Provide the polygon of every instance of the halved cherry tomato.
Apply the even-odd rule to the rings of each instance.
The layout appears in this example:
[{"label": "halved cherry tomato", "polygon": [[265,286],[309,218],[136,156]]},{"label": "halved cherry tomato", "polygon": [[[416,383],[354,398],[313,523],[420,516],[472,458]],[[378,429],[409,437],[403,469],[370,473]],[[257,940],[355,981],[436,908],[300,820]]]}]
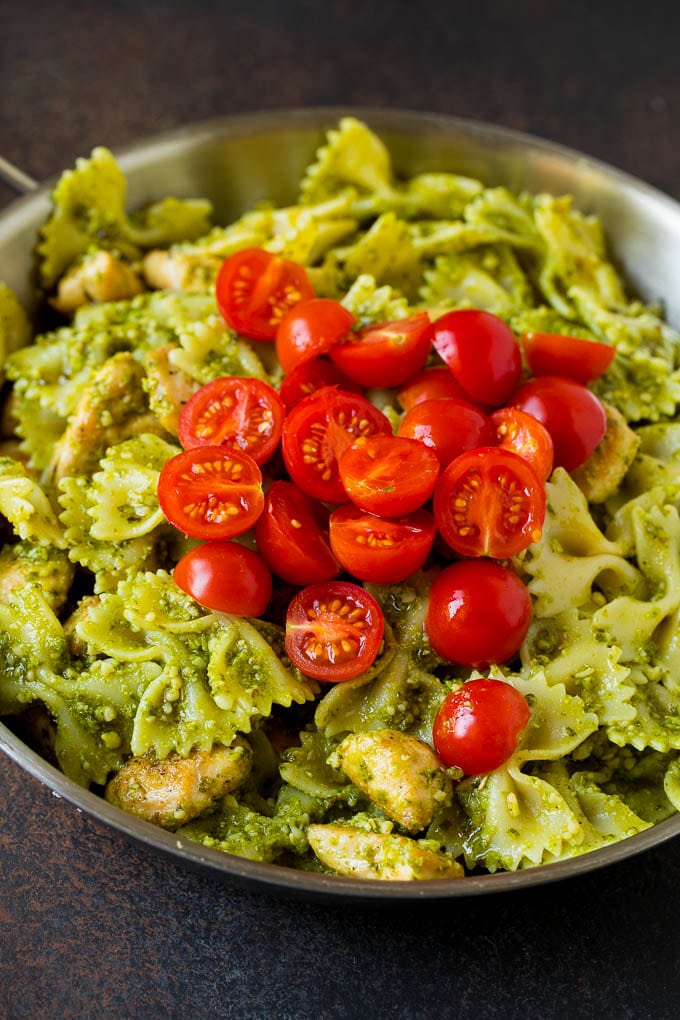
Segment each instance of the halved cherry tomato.
[{"label": "halved cherry tomato", "polygon": [[543,485],[528,462],[512,452],[496,447],[481,447],[461,455],[451,462],[442,474],[435,490],[433,507],[438,529],[445,541],[459,554],[472,557],[487,556],[497,559],[511,558],[540,537],[545,514],[546,499]]},{"label": "halved cherry tomato", "polygon": [[327,682],[337,682],[351,679],[366,671],[373,663],[379,651],[384,631],[384,618],[379,603],[369,592],[354,583],[342,581],[330,581],[303,588],[291,601],[287,614],[285,643],[286,651],[292,663],[306,675]]},{"label": "halved cherry tomato", "polygon": [[328,510],[303,492],[295,484],[282,480],[276,480],[269,488],[266,495],[264,509],[255,526],[255,537],[260,553],[272,571],[284,580],[293,584],[306,585],[332,579],[340,572],[340,567],[331,550],[328,538]]},{"label": "halved cherry tomato", "polygon": [[433,649],[443,658],[469,668],[485,668],[494,663],[501,664],[513,658],[518,651],[528,630],[532,616],[531,598],[521,579],[509,568],[487,559],[475,559],[456,562],[443,569],[431,585],[425,621],[425,629]]},{"label": "halved cherry tomato", "polygon": [[465,400],[469,402],[471,398],[456,380],[447,366],[440,366],[436,365],[422,370],[400,387],[396,395],[398,402],[403,410],[407,411],[416,404],[432,399],[447,398],[451,397]]},{"label": "halved cherry tomato", "polygon": [[541,481],[545,482],[551,473],[554,459],[554,446],[549,432],[535,417],[515,407],[505,407],[495,411],[489,418],[489,443],[495,443],[500,447],[515,453],[530,463]]},{"label": "halved cherry tomato", "polygon": [[203,606],[220,612],[253,617],[260,616],[265,610],[272,595],[272,579],[270,571],[262,559],[253,550],[233,541],[217,541],[203,543],[181,557],[174,570],[173,577],[178,586]]},{"label": "halved cherry tomato", "polygon": [[293,481],[307,494],[324,502],[341,503],[348,499],[338,471],[338,458],[357,438],[377,433],[392,434],[392,428],[386,416],[364,397],[331,387],[324,387],[295,405],[285,421],[282,436],[282,451],[285,464]]},{"label": "halved cherry tomato", "polygon": [[221,377],[203,386],[187,401],[179,417],[178,433],[181,444],[186,449],[204,445],[216,446],[222,445],[245,451],[260,465],[270,458],[279,443],[285,412],[284,405],[278,393],[267,383],[257,378],[239,377]]},{"label": "halved cherry tomato", "polygon": [[561,466],[571,472],[585,462],[604,436],[607,425],[605,410],[596,395],[584,385],[571,379],[547,375],[529,379],[514,392],[508,403],[532,415],[540,421],[550,433],[554,446],[554,466]]},{"label": "halved cherry tomato", "polygon": [[458,767],[467,775],[481,775],[498,769],[509,759],[516,749],[521,735],[530,720],[530,709],[524,696],[509,683],[495,679],[479,678],[467,682],[446,696],[436,716],[433,728],[433,741],[436,753],[446,767]]},{"label": "halved cherry tomato", "polygon": [[216,283],[216,300],[222,316],[228,325],[242,336],[257,340],[274,341],[278,327],[285,313],[296,304],[314,297],[314,292],[304,267],[290,260],[282,258],[259,248],[249,248],[237,252],[227,258],[218,272]]},{"label": "halved cherry tomato", "polygon": [[425,445],[412,439],[380,434],[360,438],[343,452],[338,461],[340,477],[348,496],[354,504],[370,513],[393,517],[409,513],[423,505],[432,494],[440,472],[440,464],[436,453]]},{"label": "halved cherry tomato", "polygon": [[430,334],[431,326],[428,313],[419,312],[406,319],[390,321],[355,332],[329,350],[330,359],[350,378],[365,387],[395,387],[407,382],[424,364],[431,348]]},{"label": "halved cherry tomato", "polygon": [[488,424],[485,414],[472,402],[456,398],[441,398],[424,401],[416,404],[407,411],[398,428],[396,435],[417,440],[435,452],[443,469],[461,453],[487,443]]},{"label": "halved cherry tomato", "polygon": [[446,313],[433,323],[432,341],[439,355],[468,395],[479,403],[492,406],[500,406],[504,404],[519,382],[521,370],[521,355],[519,346],[513,333],[504,321],[491,313],[479,310],[463,309]]},{"label": "halved cherry tomato", "polygon": [[185,534],[198,539],[211,540],[229,539],[245,532],[255,523],[264,506],[261,471],[254,460],[246,453],[225,447],[202,446],[184,451],[168,460],[161,470],[158,485],[159,504],[169,522]]},{"label": "halved cherry tomato", "polygon": [[284,371],[289,372],[309,359],[326,353],[346,335],[356,321],[354,315],[340,303],[328,298],[313,298],[295,305],[282,319],[276,334],[276,350],[278,359]]},{"label": "halved cherry tomato", "polygon": [[616,350],[612,345],[598,341],[558,334],[528,332],[523,335],[522,343],[528,366],[534,376],[551,375],[566,376],[584,384],[599,378],[609,367],[615,356]]},{"label": "halved cherry tomato", "polygon": [[361,580],[381,584],[398,583],[419,569],[425,561],[433,545],[436,531],[433,516],[423,508],[396,519],[379,517],[361,510],[350,503],[335,509],[330,518],[330,541],[333,552],[344,568]]},{"label": "halved cherry tomato", "polygon": [[343,374],[331,361],[321,356],[312,358],[298,365],[286,374],[280,385],[279,393],[287,411],[291,410],[294,406],[307,396],[326,386],[332,386],[352,392],[360,392],[360,387]]}]

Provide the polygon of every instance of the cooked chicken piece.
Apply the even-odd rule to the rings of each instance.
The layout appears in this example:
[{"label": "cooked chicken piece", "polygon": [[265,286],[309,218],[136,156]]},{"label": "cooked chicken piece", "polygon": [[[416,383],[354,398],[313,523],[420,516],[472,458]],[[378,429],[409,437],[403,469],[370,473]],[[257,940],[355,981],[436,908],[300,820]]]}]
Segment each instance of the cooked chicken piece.
[{"label": "cooked chicken piece", "polygon": [[603,402],[607,421],[607,427],[605,435],[588,460],[572,473],[573,478],[590,503],[602,503],[618,489],[636,455],[640,441],[637,435],[628,425],[624,417],[615,407]]},{"label": "cooked chicken piece", "polygon": [[248,776],[251,768],[252,753],[245,741],[238,740],[230,747],[217,745],[209,752],[194,750],[186,758],[173,753],[166,759],[160,760],[147,756],[130,758],[106,786],[105,797],[111,803],[150,822],[171,830],[199,816],[217,800],[241,786]]},{"label": "cooked chicken piece", "polygon": [[385,729],[353,734],[344,739],[332,756],[331,765],[340,769],[388,816],[412,832],[419,832],[430,822],[435,811],[451,795],[451,782],[433,751],[422,740],[395,730]]},{"label": "cooked chicken piece", "polygon": [[43,546],[36,549],[25,543],[6,546],[0,553],[0,604],[6,604],[14,592],[20,591],[27,585],[33,583],[39,584],[50,607],[56,612],[64,605],[73,581],[75,569],[65,552],[52,548],[47,551]]},{"label": "cooked chicken piece", "polygon": [[83,393],[63,435],[56,444],[52,466],[55,480],[74,474],[88,474],[96,468],[103,453],[109,446],[144,433],[164,435],[165,431],[155,414],[149,411],[147,398],[142,386],[144,368],[127,352],[120,352],[109,359],[100,367]]},{"label": "cooked chicken piece", "polygon": [[204,291],[209,289],[224,259],[204,253],[200,255],[181,251],[153,250],[145,255],[142,266],[144,277],[149,287],[156,289],[190,292],[195,291]]},{"label": "cooked chicken piece", "polygon": [[177,435],[178,419],[184,405],[199,387],[199,383],[192,379],[182,370],[173,366],[170,361],[170,353],[176,348],[172,345],[167,345],[148,352],[145,358],[145,365],[147,374],[149,398],[163,427],[171,434]]},{"label": "cooked chicken piece", "polygon": [[101,600],[100,596],[86,596],[80,602],[72,614],[64,621],[63,626],[64,633],[67,643],[67,647],[70,653],[75,656],[81,656],[86,654],[87,650],[87,645],[77,633],[77,624],[88,617],[90,610],[100,604]]},{"label": "cooked chicken piece", "polygon": [[72,269],[63,276],[59,283],[57,295],[50,303],[60,312],[66,315],[71,315],[81,306],[87,304],[129,299],[142,292],[145,288],[140,276],[126,263],[108,251],[99,250],[85,257]]},{"label": "cooked chicken piece", "polygon": [[339,875],[364,879],[403,881],[463,878],[464,873],[462,866],[441,852],[430,849],[407,837],[396,835],[370,832],[359,828],[334,824],[315,824],[309,826],[307,832],[310,845],[320,861]]}]

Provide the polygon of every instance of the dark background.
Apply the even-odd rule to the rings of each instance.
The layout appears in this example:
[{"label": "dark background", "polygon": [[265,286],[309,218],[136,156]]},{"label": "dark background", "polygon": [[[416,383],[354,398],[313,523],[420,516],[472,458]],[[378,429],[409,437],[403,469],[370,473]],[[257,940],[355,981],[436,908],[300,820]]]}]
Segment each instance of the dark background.
[{"label": "dark background", "polygon": [[[223,885],[162,860],[81,814],[2,757],[0,767],[0,1018],[67,1018],[355,1017],[455,1018],[668,1018],[680,1016],[680,845],[675,841],[608,869],[523,893],[387,909],[285,901]],[[366,105],[428,110],[502,123],[576,148],[627,170],[680,199],[680,4],[479,0],[456,3],[263,1],[259,2],[55,2],[0,0],[0,153],[39,180],[52,176],[100,143],[114,149],[151,133],[232,112],[311,105]],[[0,204],[7,205],[14,192],[0,183]]]}]

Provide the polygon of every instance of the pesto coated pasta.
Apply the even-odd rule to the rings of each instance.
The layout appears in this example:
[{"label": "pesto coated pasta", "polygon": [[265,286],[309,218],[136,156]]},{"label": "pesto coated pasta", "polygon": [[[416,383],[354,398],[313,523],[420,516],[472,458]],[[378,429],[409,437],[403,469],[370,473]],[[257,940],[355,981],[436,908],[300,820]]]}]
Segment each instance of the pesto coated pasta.
[{"label": "pesto coated pasta", "polygon": [[[398,178],[385,145],[364,123],[344,117],[314,156],[289,207],[263,202],[231,224],[215,224],[209,201],[165,198],[142,210],[127,211],[125,178],[110,151],[100,147],[61,177],[36,248],[40,285],[51,319],[37,336],[10,288],[0,284],[0,376],[7,384],[0,458],[0,711],[29,741],[37,723],[52,734],[45,751],[68,776],[127,810],[210,848],[294,868],[380,879],[458,879],[476,869],[512,871],[575,856],[641,831],[680,809],[680,338],[657,309],[630,298],[611,260],[599,221],[578,211],[569,196],[517,194],[453,172]],[[439,764],[432,749],[432,723],[445,696],[479,673],[445,660],[432,649],[423,626],[436,565],[430,563],[399,585],[365,584],[385,613],[385,634],[377,659],[364,674],[333,686],[319,684],[294,666],[286,654],[279,601],[292,596],[283,583],[265,618],[246,618],[205,609],[176,585],[171,571],[194,543],[170,524],[158,504],[157,483],[164,464],[179,451],[178,420],[182,407],[201,386],[225,375],[253,377],[279,386],[283,373],[261,344],[250,343],[227,325],[215,305],[214,283],[225,257],[254,246],[304,265],[316,295],[340,301],[361,326],[465,308],[484,309],[505,321],[514,333],[553,332],[602,341],[616,348],[613,363],[592,387],[607,409],[607,435],[588,462],[571,474],[557,466],[546,484],[547,510],[542,536],[512,562],[532,597],[533,619],[517,657],[484,673],[512,685],[527,700],[532,715],[511,758],[489,774],[466,777]],[[370,393],[396,430],[404,413],[391,389]]]}]

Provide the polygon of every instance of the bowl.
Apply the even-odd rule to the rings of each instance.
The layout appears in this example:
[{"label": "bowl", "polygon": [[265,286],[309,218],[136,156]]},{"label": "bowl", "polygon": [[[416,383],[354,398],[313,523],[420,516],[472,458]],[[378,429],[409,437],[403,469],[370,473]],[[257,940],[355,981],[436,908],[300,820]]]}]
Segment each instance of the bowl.
[{"label": "bowl", "polygon": [[[680,293],[677,287],[677,259],[680,248],[680,204],[637,179],[573,150],[502,127],[434,114],[364,108],[319,108],[238,115],[205,122],[148,139],[114,153],[128,180],[128,206],[132,208],[170,193],[182,197],[208,197],[214,202],[216,222],[228,222],[263,197],[282,203],[292,201],[299,178],[328,131],[344,114],[364,120],[386,142],[398,174],[446,169],[478,178],[488,185],[572,195],[579,210],[600,217],[615,261],[634,293],[646,302],[662,304],[668,322],[680,329]],[[511,873],[473,875],[459,881],[395,882],[368,881],[308,873],[240,858],[194,844],[129,815],[63,776],[0,722],[0,749],[56,794],[99,821],[149,849],[220,880],[274,894],[315,900],[397,901],[442,899],[513,891],[553,882],[605,867],[646,850],[680,834],[680,814],[633,836],[574,858]],[[30,310],[33,302],[33,250],[37,232],[50,212],[51,181],[30,195],[13,203],[0,215],[0,275]]]}]

